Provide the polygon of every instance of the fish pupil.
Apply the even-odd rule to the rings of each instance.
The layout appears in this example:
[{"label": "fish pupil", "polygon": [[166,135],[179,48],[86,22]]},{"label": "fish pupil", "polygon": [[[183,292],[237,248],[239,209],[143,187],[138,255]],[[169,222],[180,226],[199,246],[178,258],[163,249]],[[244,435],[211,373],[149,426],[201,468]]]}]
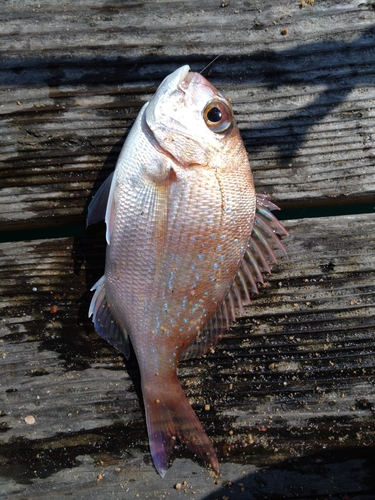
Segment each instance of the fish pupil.
[{"label": "fish pupil", "polygon": [[217,123],[221,121],[222,117],[222,113],[218,107],[213,107],[208,111],[207,116],[208,120],[213,123]]}]

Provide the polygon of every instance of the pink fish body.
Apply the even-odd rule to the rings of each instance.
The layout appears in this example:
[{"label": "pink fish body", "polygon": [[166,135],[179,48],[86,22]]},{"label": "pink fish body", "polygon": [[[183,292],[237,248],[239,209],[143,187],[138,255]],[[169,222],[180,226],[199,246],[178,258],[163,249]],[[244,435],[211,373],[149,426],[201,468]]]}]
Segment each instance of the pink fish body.
[{"label": "pink fish body", "polygon": [[176,437],[200,458],[210,463],[215,472],[219,470],[219,462],[212,444],[191,407],[177,379],[178,360],[204,354],[216,343],[235,317],[235,308],[242,310],[242,303],[249,300],[248,290],[256,291],[256,281],[262,281],[261,269],[269,271],[267,259],[275,260],[272,247],[282,247],[276,234],[287,234],[269,210],[276,208],[263,196],[256,196],[248,158],[235,121],[230,103],[200,74],[189,72],[189,66],[183,66],[165,78],[150,101],[143,106],[121,151],[113,177],[104,183],[89,207],[88,223],[97,222],[103,215],[104,200],[108,199],[105,213],[107,245],[105,274],[94,287],[95,291],[89,312],[99,333],[128,357],[129,353],[128,340],[132,343],[139,365],[151,453],[156,469],[164,478]]}]

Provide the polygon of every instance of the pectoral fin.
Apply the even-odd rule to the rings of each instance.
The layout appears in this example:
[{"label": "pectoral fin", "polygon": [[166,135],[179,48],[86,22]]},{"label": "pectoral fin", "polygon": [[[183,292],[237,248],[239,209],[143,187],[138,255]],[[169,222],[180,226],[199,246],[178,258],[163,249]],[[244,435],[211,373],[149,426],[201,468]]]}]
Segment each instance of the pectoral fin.
[{"label": "pectoral fin", "polygon": [[86,221],[86,226],[93,224],[105,219],[106,209],[111,186],[113,176],[112,172],[107,178],[100,187],[94,196],[89,205],[88,209],[88,213]]}]

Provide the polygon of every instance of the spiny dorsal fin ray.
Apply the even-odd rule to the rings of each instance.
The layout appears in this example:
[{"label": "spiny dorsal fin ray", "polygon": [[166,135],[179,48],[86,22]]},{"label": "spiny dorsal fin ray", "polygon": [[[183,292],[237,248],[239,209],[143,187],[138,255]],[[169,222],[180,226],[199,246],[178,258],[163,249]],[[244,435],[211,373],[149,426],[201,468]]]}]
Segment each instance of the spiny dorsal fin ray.
[{"label": "spiny dorsal fin ray", "polygon": [[264,217],[268,221],[270,225],[278,235],[282,236],[283,235],[287,236],[288,234],[287,232],[278,219],[273,215],[271,211],[278,210],[280,208],[269,200],[269,196],[264,194],[256,194],[256,216],[260,215]]},{"label": "spiny dorsal fin ray", "polygon": [[237,275],[224,300],[216,312],[199,333],[193,342],[181,355],[181,359],[187,359],[202,356],[215,346],[229,326],[230,322],[236,320],[236,308],[240,314],[244,313],[243,305],[250,302],[250,292],[258,293],[257,282],[264,283],[262,272],[271,273],[268,261],[277,262],[274,250],[286,251],[279,238],[288,234],[284,227],[270,211],[279,208],[269,200],[267,195],[258,194],[257,198],[256,211],[253,229],[250,241]]},{"label": "spiny dorsal fin ray", "polygon": [[271,212],[271,210],[278,210],[277,206],[268,200],[268,196],[260,194],[257,198],[256,213],[251,238],[239,271],[227,296],[230,302],[235,298],[235,305],[241,315],[242,313],[244,304],[249,301],[249,291],[258,293],[256,282],[264,283],[263,272],[271,273],[268,261],[277,262],[274,250],[278,250],[285,253],[285,249],[278,237],[288,234],[283,226]]}]

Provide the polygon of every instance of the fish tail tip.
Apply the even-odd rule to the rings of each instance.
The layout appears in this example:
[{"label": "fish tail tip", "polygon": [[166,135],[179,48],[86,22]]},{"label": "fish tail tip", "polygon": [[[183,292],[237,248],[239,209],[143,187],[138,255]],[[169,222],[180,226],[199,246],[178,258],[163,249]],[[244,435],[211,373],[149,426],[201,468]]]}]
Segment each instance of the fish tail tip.
[{"label": "fish tail tip", "polygon": [[214,472],[218,475],[220,474],[220,467],[218,458],[215,451],[214,453],[207,454],[207,460],[211,467]]},{"label": "fish tail tip", "polygon": [[153,462],[156,469],[158,473],[161,476],[162,480],[165,476],[169,466],[168,461],[169,461],[167,457],[165,456],[158,456],[152,455]]},{"label": "fish tail tip", "polygon": [[[153,463],[158,473],[163,480],[169,467],[169,457],[165,456],[152,454]],[[206,454],[205,460],[210,466],[214,473],[218,475],[220,474],[220,467],[219,462],[217,456],[215,452]]]},{"label": "fish tail tip", "polygon": [[147,427],[149,439],[150,451],[153,463],[159,475],[163,478],[168,470],[170,458],[172,454],[174,439],[174,423],[171,415],[168,409],[160,402],[159,397],[154,397],[152,402],[144,393],[144,401],[146,413]]},{"label": "fish tail tip", "polygon": [[167,469],[168,468],[157,468],[157,470],[162,479],[164,479]]}]

